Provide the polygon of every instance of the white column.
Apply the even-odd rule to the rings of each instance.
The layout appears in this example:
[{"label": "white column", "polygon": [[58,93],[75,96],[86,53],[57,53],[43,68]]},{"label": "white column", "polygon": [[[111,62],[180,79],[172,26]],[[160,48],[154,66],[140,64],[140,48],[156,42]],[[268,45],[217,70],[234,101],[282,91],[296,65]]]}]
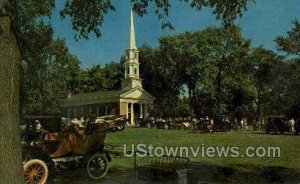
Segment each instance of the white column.
[{"label": "white column", "polygon": [[128,111],[129,113],[128,108],[128,103],[126,103],[126,118],[128,121]]},{"label": "white column", "polygon": [[133,126],[134,122],[134,116],[133,103],[130,103],[130,117],[131,115],[130,120],[130,124],[132,124]]}]

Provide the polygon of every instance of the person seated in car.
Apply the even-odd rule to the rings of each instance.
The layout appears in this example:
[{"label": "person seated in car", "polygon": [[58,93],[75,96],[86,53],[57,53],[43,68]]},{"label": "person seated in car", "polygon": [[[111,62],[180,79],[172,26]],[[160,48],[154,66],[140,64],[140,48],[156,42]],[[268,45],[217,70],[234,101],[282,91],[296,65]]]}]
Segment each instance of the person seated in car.
[{"label": "person seated in car", "polygon": [[74,118],[71,122],[72,124],[77,126],[80,127],[84,127],[82,122],[80,122],[82,121],[77,119],[77,118]]},{"label": "person seated in car", "polygon": [[43,131],[44,130],[39,120],[37,120],[35,121],[36,125],[36,131],[39,132]]}]

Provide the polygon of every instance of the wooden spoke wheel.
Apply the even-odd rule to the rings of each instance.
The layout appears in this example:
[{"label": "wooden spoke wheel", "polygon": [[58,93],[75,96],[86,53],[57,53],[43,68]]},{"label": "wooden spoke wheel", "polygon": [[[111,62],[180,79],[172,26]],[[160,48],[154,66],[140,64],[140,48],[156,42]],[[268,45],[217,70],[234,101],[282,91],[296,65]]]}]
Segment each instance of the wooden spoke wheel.
[{"label": "wooden spoke wheel", "polygon": [[46,183],[48,176],[48,168],[46,164],[42,161],[37,159],[32,159],[34,160],[30,160],[24,164],[24,173],[25,183],[28,184],[42,184]]},{"label": "wooden spoke wheel", "polygon": [[106,157],[106,155],[99,153],[95,153],[97,154],[92,155],[89,159],[87,163],[87,167],[86,169],[89,176],[91,178],[96,180],[105,177],[108,171],[108,161]]}]

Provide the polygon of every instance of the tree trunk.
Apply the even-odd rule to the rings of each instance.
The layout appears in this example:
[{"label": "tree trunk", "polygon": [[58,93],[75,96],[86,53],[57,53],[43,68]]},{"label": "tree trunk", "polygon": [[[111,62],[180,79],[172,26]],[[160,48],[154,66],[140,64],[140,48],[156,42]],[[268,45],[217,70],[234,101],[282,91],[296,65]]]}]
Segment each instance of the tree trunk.
[{"label": "tree trunk", "polygon": [[190,122],[192,122],[193,114],[193,90],[190,88],[192,88],[190,84],[188,87],[189,99],[188,97],[189,102],[190,114]]},{"label": "tree trunk", "polygon": [[260,119],[261,113],[261,89],[262,88],[258,87],[258,94],[257,101],[258,99],[257,104],[257,114]]},{"label": "tree trunk", "polygon": [[217,66],[218,70],[216,80],[216,86],[217,90],[216,88],[217,96],[216,94],[217,106],[217,114],[220,114],[221,108],[221,93],[222,87],[221,89],[222,81],[222,66],[221,62],[225,61],[224,60],[222,55],[222,61],[219,61]]},{"label": "tree trunk", "polygon": [[[24,175],[22,163],[22,157],[20,137],[20,131],[19,124],[20,120],[19,113],[19,79],[20,57],[18,46],[15,37],[11,28],[11,22],[9,16],[5,16],[0,14],[0,87],[0,132],[0,183],[11,184],[15,184],[24,183]],[[5,0],[0,0],[0,6],[4,1]]]}]

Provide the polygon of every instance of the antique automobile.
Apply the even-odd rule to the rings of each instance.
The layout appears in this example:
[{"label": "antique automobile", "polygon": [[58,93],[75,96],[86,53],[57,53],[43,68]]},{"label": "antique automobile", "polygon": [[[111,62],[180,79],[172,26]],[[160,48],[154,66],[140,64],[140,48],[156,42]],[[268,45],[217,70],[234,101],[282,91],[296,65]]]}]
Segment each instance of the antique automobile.
[{"label": "antique automobile", "polygon": [[167,120],[161,118],[157,118],[159,119],[155,119],[155,125],[157,129],[169,129],[170,127],[170,122],[171,121]]},{"label": "antique automobile", "polygon": [[154,127],[156,126],[155,121],[156,120],[152,117],[149,117],[145,119],[139,118],[138,120],[138,124],[140,127],[144,127],[149,128]]},{"label": "antique automobile", "polygon": [[195,121],[194,120],[193,125],[192,131],[195,132],[205,132],[203,133],[209,132],[213,132],[214,124],[211,124],[213,123],[209,120],[211,119],[205,118],[206,119],[201,118],[197,121]]},{"label": "antique automobile", "polygon": [[271,132],[278,133],[276,132],[280,132],[282,135],[285,132],[289,132],[289,127],[287,119],[285,116],[269,116],[265,125],[265,130],[267,134]]},{"label": "antique automobile", "polygon": [[186,130],[191,129],[192,125],[191,127],[192,124],[191,123],[190,124],[188,120],[180,118],[173,118],[175,119],[171,119],[169,125],[170,123],[169,129],[178,130],[183,129],[181,130]]},{"label": "antique automobile", "polygon": [[[22,146],[24,165],[24,175],[26,184],[31,184],[35,183],[42,184],[46,182],[50,171],[56,172],[65,169],[77,167],[84,167],[89,177],[96,180],[105,177],[108,171],[108,164],[111,160],[109,153],[104,148],[104,143],[107,133],[114,132],[120,130],[113,120],[97,122],[89,117],[84,123],[78,120],[66,121],[63,124],[61,117],[31,116],[31,117],[22,118],[26,125]],[[118,121],[122,121],[119,118]]]},{"label": "antique automobile", "polygon": [[229,119],[231,119],[228,116],[218,115],[213,118],[214,127],[214,131],[217,132],[224,132],[229,131],[234,129],[234,127],[233,123],[231,123]]},{"label": "antique automobile", "polygon": [[126,125],[126,124],[128,121],[129,120],[125,119],[125,116],[117,115],[111,115],[109,116],[105,116],[97,117],[95,121],[98,122],[104,122],[102,121],[110,122],[114,122],[114,123],[116,126],[116,130],[120,131],[125,129]]}]

